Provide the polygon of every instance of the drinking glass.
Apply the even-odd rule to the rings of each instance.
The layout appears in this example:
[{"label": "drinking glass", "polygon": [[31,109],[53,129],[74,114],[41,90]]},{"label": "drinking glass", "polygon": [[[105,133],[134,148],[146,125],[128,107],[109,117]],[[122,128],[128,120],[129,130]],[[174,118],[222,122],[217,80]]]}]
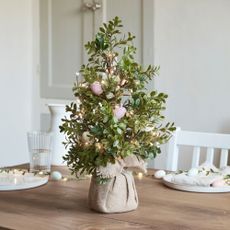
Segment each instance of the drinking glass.
[{"label": "drinking glass", "polygon": [[52,138],[52,134],[47,132],[36,131],[32,131],[27,133],[28,148],[30,157],[30,171],[33,172],[41,172],[47,173],[45,172],[50,172],[51,166]]}]

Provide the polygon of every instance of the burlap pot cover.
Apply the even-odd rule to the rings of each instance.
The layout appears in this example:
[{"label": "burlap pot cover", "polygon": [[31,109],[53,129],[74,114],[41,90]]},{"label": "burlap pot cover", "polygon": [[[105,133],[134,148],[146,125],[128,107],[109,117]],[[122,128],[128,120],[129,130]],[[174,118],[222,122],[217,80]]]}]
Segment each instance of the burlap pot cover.
[{"label": "burlap pot cover", "polygon": [[88,198],[89,206],[93,210],[104,213],[115,213],[126,212],[134,210],[138,207],[138,198],[137,194],[134,180],[132,172],[126,170],[122,170],[122,172],[112,178],[105,184],[98,184],[96,181],[96,177],[92,175],[91,181]]}]

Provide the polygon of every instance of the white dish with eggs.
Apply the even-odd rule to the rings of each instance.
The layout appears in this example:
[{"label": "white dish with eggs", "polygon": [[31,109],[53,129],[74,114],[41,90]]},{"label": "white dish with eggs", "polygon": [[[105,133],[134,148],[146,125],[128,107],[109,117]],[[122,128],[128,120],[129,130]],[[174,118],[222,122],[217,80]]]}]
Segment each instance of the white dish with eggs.
[{"label": "white dish with eggs", "polygon": [[187,171],[182,171],[175,173],[167,174],[167,175],[163,177],[163,183],[167,186],[174,189],[191,192],[216,193],[230,192],[230,168],[229,166],[222,169],[218,169],[214,167],[207,167],[207,165],[202,165],[197,168],[193,168]]},{"label": "white dish with eggs", "polygon": [[2,171],[1,169],[0,176],[0,191],[7,191],[20,190],[34,188],[43,185],[47,183],[49,177],[44,175],[36,175],[33,173],[26,172],[21,170],[12,170]]}]

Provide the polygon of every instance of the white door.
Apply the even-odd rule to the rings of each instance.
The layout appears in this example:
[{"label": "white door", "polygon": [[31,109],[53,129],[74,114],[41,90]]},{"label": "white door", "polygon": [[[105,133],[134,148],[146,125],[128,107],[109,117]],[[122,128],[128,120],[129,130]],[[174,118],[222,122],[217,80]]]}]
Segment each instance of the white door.
[{"label": "white door", "polygon": [[91,0],[40,0],[40,66],[41,88],[41,98],[68,99],[72,99],[72,89],[75,78],[75,74],[80,68],[82,64],[87,62],[87,57],[84,49],[84,45],[87,41],[91,40],[101,24],[117,16],[122,19],[124,27],[123,31],[132,33],[136,36],[135,45],[137,48],[137,61],[146,64],[153,64],[153,0],[99,0],[95,1]]}]

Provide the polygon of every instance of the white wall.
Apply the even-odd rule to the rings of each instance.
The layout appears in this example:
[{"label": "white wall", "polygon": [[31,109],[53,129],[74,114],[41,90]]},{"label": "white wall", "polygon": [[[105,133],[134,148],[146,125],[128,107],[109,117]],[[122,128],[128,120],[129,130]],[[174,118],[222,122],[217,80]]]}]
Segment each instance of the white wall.
[{"label": "white wall", "polygon": [[[155,50],[154,61],[161,66],[160,76],[156,80],[156,88],[169,94],[166,114],[167,120],[175,121],[177,125],[184,129],[230,133],[230,106],[228,106],[230,76],[230,0],[154,0],[155,5],[154,10],[154,44]],[[39,74],[36,69],[39,62],[39,52],[38,0],[0,0],[0,93],[1,113],[0,126],[1,130],[0,137],[1,148],[0,153],[0,166],[17,164],[27,162],[28,158],[26,138],[26,131],[32,129],[39,129],[40,112],[44,110],[44,101],[39,98]],[[155,167],[164,167],[165,153],[155,160]]]},{"label": "white wall", "polygon": [[[156,80],[156,88],[169,94],[167,106],[166,116],[168,120],[175,121],[176,125],[187,130],[230,133],[230,108],[229,104],[230,92],[229,88],[230,82],[230,0],[155,0],[154,25],[155,31],[154,35],[155,63],[161,66],[160,76]],[[160,168],[164,165],[165,154],[162,154],[155,162],[156,166]],[[183,161],[187,161],[187,156],[185,156]]]},{"label": "white wall", "polygon": [[0,103],[1,107],[0,124],[0,167],[5,166],[28,162],[28,158],[26,138],[26,133],[31,127],[31,116],[32,94],[31,90],[32,72],[32,28],[31,24],[32,14],[31,0],[0,0],[0,80]]}]

